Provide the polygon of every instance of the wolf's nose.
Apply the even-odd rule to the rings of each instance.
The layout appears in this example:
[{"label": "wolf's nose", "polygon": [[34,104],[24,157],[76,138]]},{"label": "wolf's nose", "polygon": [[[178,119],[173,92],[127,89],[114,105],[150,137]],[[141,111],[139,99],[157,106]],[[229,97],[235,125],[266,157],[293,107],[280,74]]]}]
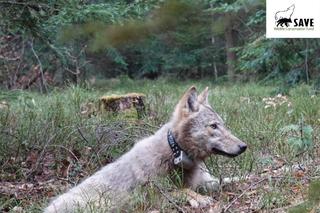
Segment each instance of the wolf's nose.
[{"label": "wolf's nose", "polygon": [[246,144],[240,144],[242,145],[238,145],[241,152],[244,152],[246,150],[247,146]]}]

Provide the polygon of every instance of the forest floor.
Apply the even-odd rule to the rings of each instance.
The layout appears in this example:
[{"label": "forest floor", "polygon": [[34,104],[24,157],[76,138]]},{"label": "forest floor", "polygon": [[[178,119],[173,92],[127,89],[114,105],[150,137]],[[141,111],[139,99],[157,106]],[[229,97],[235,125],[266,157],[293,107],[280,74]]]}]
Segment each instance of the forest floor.
[{"label": "forest floor", "polygon": [[[134,81],[127,79],[112,79],[93,86],[69,86],[53,89],[48,95],[30,91],[0,91],[0,212],[40,212],[47,204],[49,199],[71,187],[103,166],[113,161],[132,147],[135,142],[144,137],[150,135],[169,120],[175,105],[183,92],[191,85],[195,85],[201,90],[209,86],[211,93],[209,100],[214,109],[219,113],[233,133],[248,144],[248,151],[233,160],[222,156],[212,156],[206,162],[213,175],[220,178],[229,177],[239,177],[240,180],[221,188],[219,192],[212,194],[213,202],[204,208],[194,206],[187,200],[177,198],[173,193],[178,188],[167,176],[155,184],[151,183],[142,190],[138,189],[133,198],[133,204],[126,212],[293,212],[320,212],[320,96],[307,85],[303,85],[292,88],[287,95],[278,95],[276,87],[253,84],[216,85],[208,81],[189,81],[179,82],[162,79],[155,81],[142,80]],[[130,92],[137,92],[146,94],[146,115],[140,120],[136,119],[134,113],[105,114],[95,113],[100,96],[114,94],[124,94]]]}]

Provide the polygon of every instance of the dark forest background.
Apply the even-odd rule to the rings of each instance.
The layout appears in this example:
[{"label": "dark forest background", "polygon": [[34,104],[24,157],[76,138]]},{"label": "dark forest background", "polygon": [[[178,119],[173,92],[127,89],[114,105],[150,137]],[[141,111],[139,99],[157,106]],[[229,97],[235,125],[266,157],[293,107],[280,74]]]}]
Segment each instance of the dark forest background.
[{"label": "dark forest background", "polygon": [[48,90],[49,85],[61,85],[67,82],[78,84],[87,81],[97,84],[101,79],[127,76],[134,79],[148,78],[153,79],[163,76],[179,79],[188,79],[207,78],[217,81],[236,80],[242,82],[252,81],[262,83],[280,83],[282,90],[302,82],[319,87],[320,43],[318,39],[265,39],[265,0],[219,0],[175,1],[111,0],[58,0],[18,1],[0,1],[0,86],[9,89],[27,89],[34,86],[41,91]]}]

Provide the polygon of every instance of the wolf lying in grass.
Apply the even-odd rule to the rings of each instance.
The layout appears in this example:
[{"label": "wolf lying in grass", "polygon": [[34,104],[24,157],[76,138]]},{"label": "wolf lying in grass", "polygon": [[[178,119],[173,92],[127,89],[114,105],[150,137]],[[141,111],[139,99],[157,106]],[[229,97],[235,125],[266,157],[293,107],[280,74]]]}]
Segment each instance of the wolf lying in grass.
[{"label": "wolf lying in grass", "polygon": [[176,107],[171,120],[167,123],[153,135],[135,144],[133,148],[113,163],[109,164],[85,180],[80,184],[57,198],[45,209],[45,213],[60,212],[73,212],[77,209],[88,209],[90,205],[99,206],[107,206],[115,209],[118,205],[129,197],[131,191],[138,186],[144,184],[158,176],[167,174],[174,169],[178,167],[182,167],[184,171],[184,177],[185,185],[195,190],[199,187],[205,187],[210,191],[216,190],[218,186],[218,181],[209,174],[203,162],[206,157],[213,154],[219,154],[234,157],[245,151],[248,146],[232,134],[224,125],[223,121],[208,103],[208,87],[198,97],[196,87],[191,87],[182,97]]}]

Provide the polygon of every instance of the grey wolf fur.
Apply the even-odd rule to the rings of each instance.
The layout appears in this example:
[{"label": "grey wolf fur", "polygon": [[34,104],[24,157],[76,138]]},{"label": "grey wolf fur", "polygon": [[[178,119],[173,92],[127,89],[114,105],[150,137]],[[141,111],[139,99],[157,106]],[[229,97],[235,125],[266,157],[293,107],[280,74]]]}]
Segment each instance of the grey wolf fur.
[{"label": "grey wolf fur", "polygon": [[205,187],[212,192],[218,188],[218,181],[210,175],[202,161],[211,154],[220,154],[232,157],[237,156],[246,150],[246,144],[234,136],[225,126],[222,120],[219,116],[208,103],[208,87],[198,96],[195,87],[190,87],[182,97],[176,107],[171,120],[159,129],[155,134],[136,143],[133,148],[113,163],[109,164],[94,174],[72,189],[56,198],[43,212],[48,213],[58,212],[60,213],[73,212],[78,208],[88,208],[87,206],[91,204],[96,206],[103,205],[107,205],[114,208],[118,206],[119,202],[127,199],[134,188],[144,184],[156,177],[167,174],[175,168],[173,164],[173,154],[167,142],[167,133],[170,128],[177,142],[180,146],[190,157],[194,163],[194,167],[188,170],[184,171],[185,185],[195,190],[199,187]]}]

